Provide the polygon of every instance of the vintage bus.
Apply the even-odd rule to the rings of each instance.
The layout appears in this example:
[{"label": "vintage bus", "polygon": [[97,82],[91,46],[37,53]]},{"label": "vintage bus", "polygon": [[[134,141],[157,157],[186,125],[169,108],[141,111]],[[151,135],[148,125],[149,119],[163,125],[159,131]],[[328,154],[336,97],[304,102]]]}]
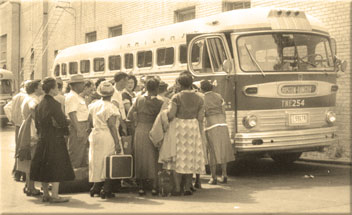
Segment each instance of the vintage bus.
[{"label": "vintage bus", "polygon": [[7,103],[11,101],[13,92],[13,86],[14,76],[12,72],[4,69],[0,69],[0,123],[1,127],[2,127],[6,126],[9,120],[5,114],[4,107]]},{"label": "vintage bus", "polygon": [[336,57],[336,44],[320,21],[298,10],[267,8],[253,8],[226,12],[211,16],[115,37],[67,48],[59,52],[53,64],[53,76],[67,80],[73,74],[83,74],[86,78],[96,79],[101,77],[110,78],[118,71],[132,73],[137,76],[156,75],[168,83],[173,84],[180,71],[189,70],[197,81],[205,79],[209,80],[216,86],[215,91],[221,94],[226,102],[228,126],[236,155],[269,155],[276,161],[285,163],[297,160],[302,152],[320,150],[337,140],[335,121],[336,117],[334,110],[337,90],[336,79],[338,70],[343,64]]}]

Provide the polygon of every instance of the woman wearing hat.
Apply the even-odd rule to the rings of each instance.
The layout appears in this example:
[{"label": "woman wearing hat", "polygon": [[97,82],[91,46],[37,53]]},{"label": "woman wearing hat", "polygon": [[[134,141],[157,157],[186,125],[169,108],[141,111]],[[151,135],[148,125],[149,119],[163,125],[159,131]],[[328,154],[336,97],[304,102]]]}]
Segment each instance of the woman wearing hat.
[{"label": "woman wearing hat", "polygon": [[217,184],[216,169],[216,164],[221,164],[222,172],[222,176],[219,182],[222,183],[227,183],[227,173],[226,171],[228,162],[234,160],[234,155],[231,144],[229,134],[228,128],[226,123],[225,110],[223,105],[224,101],[220,94],[216,93],[212,91],[213,85],[209,81],[205,80],[201,82],[201,89],[204,94],[205,112],[206,122],[206,126],[205,130],[208,141],[208,145],[210,158],[210,168],[212,177],[208,183],[213,185]]},{"label": "woman wearing hat", "polygon": [[[104,161],[105,157],[114,154],[116,149],[117,154],[121,150],[117,134],[116,121],[119,116],[119,112],[116,106],[110,101],[114,91],[113,85],[108,81],[104,81],[98,86],[97,93],[103,98],[89,105],[89,117],[90,127],[94,129],[90,132],[89,140],[90,144],[89,151],[89,182],[95,183],[90,191],[91,198],[97,193],[102,198],[110,198],[114,196],[111,190],[111,181],[105,178],[105,174]],[[103,189],[101,190],[102,185]]]}]

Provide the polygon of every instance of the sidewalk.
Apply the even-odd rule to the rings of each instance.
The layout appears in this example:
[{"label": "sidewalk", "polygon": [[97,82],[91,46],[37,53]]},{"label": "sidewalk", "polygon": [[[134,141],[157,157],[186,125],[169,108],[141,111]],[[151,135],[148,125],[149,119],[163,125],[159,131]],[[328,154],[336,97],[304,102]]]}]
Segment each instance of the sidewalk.
[{"label": "sidewalk", "polygon": [[310,162],[321,163],[330,164],[345,165],[352,166],[352,164],[351,157],[346,156],[339,158],[330,158],[327,154],[323,153],[315,152],[305,152],[307,153],[303,153],[299,160],[300,161]]}]

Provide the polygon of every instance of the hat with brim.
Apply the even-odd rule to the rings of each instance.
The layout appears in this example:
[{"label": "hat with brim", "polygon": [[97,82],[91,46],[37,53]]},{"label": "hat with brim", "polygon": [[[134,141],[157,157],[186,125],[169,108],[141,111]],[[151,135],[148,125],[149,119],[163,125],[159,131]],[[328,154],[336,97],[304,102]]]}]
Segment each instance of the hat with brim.
[{"label": "hat with brim", "polygon": [[69,81],[67,82],[70,83],[80,83],[84,82],[84,76],[80,74],[75,74],[77,75],[73,75],[71,76]]},{"label": "hat with brim", "polygon": [[108,96],[112,96],[114,92],[114,88],[112,84],[108,81],[104,81],[100,83],[98,87],[97,92],[100,96],[104,97]]}]

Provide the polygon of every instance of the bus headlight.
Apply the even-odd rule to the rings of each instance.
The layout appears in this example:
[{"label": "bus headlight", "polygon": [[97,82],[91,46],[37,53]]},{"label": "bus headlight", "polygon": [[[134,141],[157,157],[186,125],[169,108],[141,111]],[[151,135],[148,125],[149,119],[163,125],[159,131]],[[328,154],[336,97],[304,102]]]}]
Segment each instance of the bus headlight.
[{"label": "bus headlight", "polygon": [[336,114],[332,111],[330,111],[326,113],[326,121],[329,123],[334,123],[336,120]]},{"label": "bus headlight", "polygon": [[256,126],[257,124],[257,117],[253,115],[249,116],[247,116],[243,118],[243,122],[242,120],[244,126],[248,129],[250,129]]}]

